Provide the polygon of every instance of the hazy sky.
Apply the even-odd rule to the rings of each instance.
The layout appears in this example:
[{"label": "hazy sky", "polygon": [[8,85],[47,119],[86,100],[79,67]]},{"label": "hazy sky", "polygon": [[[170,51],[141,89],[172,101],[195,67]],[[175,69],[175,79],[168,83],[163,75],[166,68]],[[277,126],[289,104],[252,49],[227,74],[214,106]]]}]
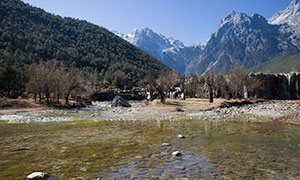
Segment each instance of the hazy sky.
[{"label": "hazy sky", "polygon": [[222,18],[232,10],[239,12],[244,12],[249,15],[256,13],[260,14],[267,18],[273,15],[276,11],[285,9],[292,0],[23,0],[23,1],[57,15],[71,17],[86,20],[93,23],[111,30],[115,30],[124,33],[129,33],[135,28],[143,28],[148,27],[157,32],[169,37],[180,40],[186,45],[191,45],[195,43],[205,42],[209,37],[217,28]]}]

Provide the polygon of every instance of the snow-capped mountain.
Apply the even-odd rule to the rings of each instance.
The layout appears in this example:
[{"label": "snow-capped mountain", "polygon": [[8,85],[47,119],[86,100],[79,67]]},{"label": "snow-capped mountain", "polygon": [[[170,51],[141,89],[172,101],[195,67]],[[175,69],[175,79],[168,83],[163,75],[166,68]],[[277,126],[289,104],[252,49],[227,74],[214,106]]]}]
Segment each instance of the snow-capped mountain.
[{"label": "snow-capped mountain", "polygon": [[232,11],[223,18],[216,32],[213,33],[206,43],[201,43],[186,47],[181,42],[154,32],[148,28],[140,30],[135,29],[132,33],[127,35],[116,33],[116,34],[147,52],[178,72],[188,74],[192,73],[199,74],[204,74],[210,71],[217,73],[228,73],[234,64],[241,64],[247,69],[282,55],[288,55],[300,52],[300,0],[293,0],[287,8],[274,14],[270,19],[266,20],[263,16],[256,14],[249,16],[244,13],[240,13]]},{"label": "snow-capped mountain", "polygon": [[245,68],[249,68],[280,55],[284,55],[299,52],[299,49],[291,41],[288,34],[280,31],[280,26],[269,24],[267,20],[260,15],[256,14],[249,16],[244,13],[239,13],[232,11],[224,18],[222,20],[217,31],[213,33],[207,43],[203,52],[188,65],[186,72],[200,74],[204,74],[209,71],[221,73],[227,73],[235,63],[242,64]]},{"label": "snow-capped mountain", "polygon": [[272,17],[268,20],[270,24],[279,25],[281,26],[281,31],[284,32],[291,33],[291,38],[294,44],[298,46],[300,49],[300,0],[293,0],[290,4],[285,10],[276,12]]},{"label": "snow-capped mountain", "polygon": [[276,12],[272,17],[268,19],[269,23],[272,24],[278,24],[276,25],[283,24],[287,24],[291,26],[295,26],[299,25],[300,19],[300,0],[293,0],[288,7],[284,10]]},{"label": "snow-capped mountain", "polygon": [[132,33],[128,34],[124,34],[117,32],[113,32],[117,35],[140,48],[160,60],[171,68],[176,70],[176,71],[180,73],[184,73],[185,72],[186,64],[186,58],[181,56],[182,52],[182,51],[186,51],[186,48],[182,42],[178,40],[174,40],[173,38],[168,38],[161,34],[156,33],[152,31],[152,30],[148,28],[143,28],[145,29],[137,30],[139,29],[134,29]]}]

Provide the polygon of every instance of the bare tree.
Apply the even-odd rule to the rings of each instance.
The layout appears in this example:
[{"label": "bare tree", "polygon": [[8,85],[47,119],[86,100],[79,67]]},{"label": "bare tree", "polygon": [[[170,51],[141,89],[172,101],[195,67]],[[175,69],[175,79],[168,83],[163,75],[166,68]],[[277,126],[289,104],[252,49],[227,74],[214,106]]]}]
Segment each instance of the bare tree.
[{"label": "bare tree", "polygon": [[164,103],[166,98],[165,95],[170,92],[170,89],[177,83],[178,79],[178,74],[174,71],[165,71],[161,73],[156,81],[156,90],[158,93],[161,99],[162,100],[160,101]]},{"label": "bare tree", "polygon": [[43,101],[42,100],[42,96],[45,95],[47,104],[49,104],[52,96],[59,103],[59,99],[64,97],[66,104],[68,104],[68,100],[71,94],[75,92],[78,92],[85,89],[85,85],[81,71],[67,72],[64,66],[62,63],[57,66],[57,62],[53,61],[51,62],[47,62],[39,61],[39,62],[31,65],[28,70],[29,79],[29,83],[27,85],[27,89],[29,93],[33,93],[35,96],[39,95],[39,102]]},{"label": "bare tree", "polygon": [[183,93],[182,101],[183,100],[185,100],[186,86],[187,81],[187,77],[185,75],[181,75],[180,78],[181,93]]},{"label": "bare tree", "polygon": [[186,91],[188,95],[192,98],[195,98],[197,93],[199,84],[200,84],[198,76],[197,76],[193,74],[192,74],[187,78],[186,83]]},{"label": "bare tree", "polygon": [[153,73],[152,69],[150,69],[146,72],[146,76],[138,83],[142,86],[146,88],[147,92],[149,92],[150,96],[149,100],[152,101],[153,101],[154,97],[153,97],[156,87],[156,82],[155,75]]},{"label": "bare tree", "polygon": [[63,85],[62,90],[65,100],[65,104],[69,104],[69,98],[72,93],[78,94],[76,93],[84,90],[84,80],[81,72],[79,71],[77,72],[71,72],[65,73],[65,75],[63,79]]},{"label": "bare tree", "polygon": [[234,66],[229,74],[230,85],[232,89],[232,93],[235,98],[239,98],[243,96],[245,86],[248,79],[248,74],[246,70],[241,66],[239,65],[235,65],[237,66]]},{"label": "bare tree", "polygon": [[246,82],[246,86],[247,94],[249,97],[253,97],[258,96],[261,91],[264,90],[265,86],[265,85],[264,81],[257,76],[254,75],[254,74],[250,74],[249,73],[248,78]]},{"label": "bare tree", "polygon": [[33,64],[29,67],[28,72],[29,81],[27,85],[27,91],[34,94],[35,99],[35,101],[38,94],[40,104],[42,100],[42,93],[44,92],[44,88],[46,83],[46,77],[47,75],[45,71],[46,67],[45,63],[41,61],[38,62],[40,63],[37,63]]},{"label": "bare tree", "polygon": [[215,79],[213,74],[209,74],[205,76],[205,84],[207,88],[208,92],[209,102],[212,103],[213,103],[214,94],[215,84]]},{"label": "bare tree", "polygon": [[230,85],[232,89],[233,96],[236,98],[241,98],[239,97],[247,98],[251,96],[255,96],[258,92],[264,88],[264,84],[262,81],[262,80],[255,76],[250,74],[241,66],[236,65],[232,70],[229,75]]}]

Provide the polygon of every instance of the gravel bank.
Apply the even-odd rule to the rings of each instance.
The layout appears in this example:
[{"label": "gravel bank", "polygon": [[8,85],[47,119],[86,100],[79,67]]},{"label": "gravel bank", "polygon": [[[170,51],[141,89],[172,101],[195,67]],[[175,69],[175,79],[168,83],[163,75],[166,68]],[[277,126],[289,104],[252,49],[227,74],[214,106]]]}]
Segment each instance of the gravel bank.
[{"label": "gravel bank", "polygon": [[129,101],[132,107],[111,107],[111,102],[95,102],[90,106],[86,108],[69,110],[51,110],[31,112],[0,115],[0,120],[5,120],[12,123],[37,122],[67,121],[76,120],[129,120],[133,121],[140,120],[150,120],[157,119],[155,120],[186,118],[202,120],[221,121],[234,121],[257,122],[273,122],[282,121],[284,122],[300,124],[300,101],[267,101],[239,106],[227,107],[224,108],[219,106],[219,104],[213,107],[204,106],[197,109],[199,104],[186,105],[182,106],[174,105],[169,106],[161,105],[150,105],[145,103],[145,101]]}]

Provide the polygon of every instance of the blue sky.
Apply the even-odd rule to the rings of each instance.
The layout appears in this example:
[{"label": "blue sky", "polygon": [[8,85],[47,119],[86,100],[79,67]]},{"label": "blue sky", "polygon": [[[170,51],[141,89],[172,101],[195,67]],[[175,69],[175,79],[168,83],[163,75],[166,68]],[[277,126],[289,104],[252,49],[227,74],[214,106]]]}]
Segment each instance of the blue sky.
[{"label": "blue sky", "polygon": [[285,9],[292,0],[22,0],[25,2],[37,7],[39,7],[53,14],[87,20],[88,21],[111,30],[115,30],[124,33],[129,33],[135,28],[141,28],[148,27],[159,33],[169,37],[180,40],[186,45],[191,45],[195,43],[205,42],[213,32],[217,29],[220,22],[223,17],[232,10],[239,12],[244,12],[249,15],[256,13],[260,14],[267,18],[273,15],[276,11]]}]

